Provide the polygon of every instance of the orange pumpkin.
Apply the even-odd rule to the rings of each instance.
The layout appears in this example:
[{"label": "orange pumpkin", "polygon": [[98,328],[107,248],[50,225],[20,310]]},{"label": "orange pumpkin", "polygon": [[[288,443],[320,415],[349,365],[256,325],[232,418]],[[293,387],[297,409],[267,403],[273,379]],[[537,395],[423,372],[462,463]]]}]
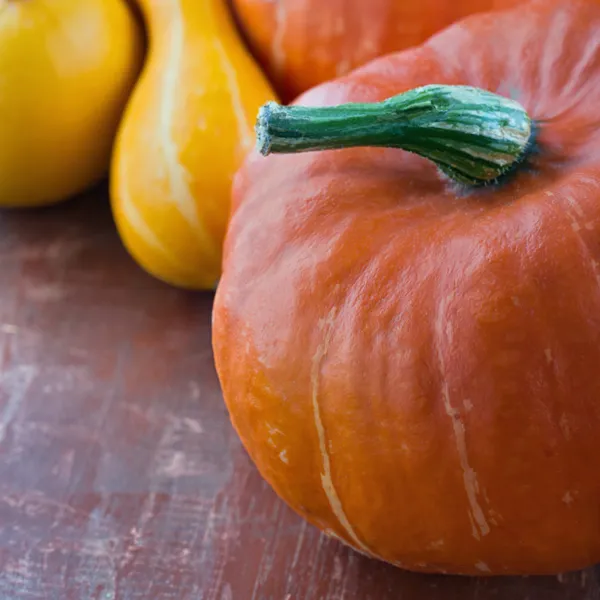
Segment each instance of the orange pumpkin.
[{"label": "orange pumpkin", "polygon": [[[379,59],[343,78],[309,91],[294,106],[263,109],[259,131],[262,149],[281,152],[368,144],[399,147],[361,147],[264,157],[252,152],[236,179],[222,277],[215,300],[213,341],[217,368],[232,423],[263,476],[291,507],[313,524],[363,553],[412,570],[469,574],[551,573],[583,567],[600,560],[600,481],[596,459],[600,454],[600,87],[600,6],[581,0],[542,0],[517,9],[468,17],[421,46]],[[477,95],[479,104],[459,101],[457,90]],[[402,93],[434,82],[438,86]],[[464,183],[449,183],[448,174]]]},{"label": "orange pumpkin", "polygon": [[345,74],[351,70],[377,57],[422,43],[429,37],[455,21],[474,13],[516,5],[524,0],[368,0],[233,0],[233,6],[253,50],[283,97],[289,100],[307,89],[325,81]]}]

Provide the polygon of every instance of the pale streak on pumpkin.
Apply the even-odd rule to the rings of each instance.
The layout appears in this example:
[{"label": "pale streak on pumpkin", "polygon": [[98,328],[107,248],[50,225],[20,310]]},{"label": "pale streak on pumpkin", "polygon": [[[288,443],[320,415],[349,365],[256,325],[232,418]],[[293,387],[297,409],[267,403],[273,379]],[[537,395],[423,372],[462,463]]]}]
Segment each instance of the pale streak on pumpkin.
[{"label": "pale streak on pumpkin", "polygon": [[330,456],[328,452],[326,436],[321,416],[319,401],[320,373],[323,361],[328,351],[333,331],[333,322],[336,312],[335,307],[329,313],[326,319],[320,321],[319,325],[321,329],[325,329],[323,342],[319,345],[313,357],[311,377],[311,398],[315,425],[317,432],[322,463],[321,482],[332,512],[347,534],[358,548],[369,555],[373,554],[358,537],[346,515],[332,480]]},{"label": "pale streak on pumpkin", "polygon": [[475,563],[475,568],[481,572],[488,573],[492,572],[491,571],[489,567],[486,563],[482,561],[477,561],[479,562]]},{"label": "pale streak on pumpkin", "polygon": [[[588,245],[580,232],[583,228],[593,231],[594,228],[592,224],[587,223],[583,225],[581,223],[573,213],[566,211],[571,221],[571,228],[577,239],[581,248],[583,256],[588,260],[598,286],[600,288],[600,265],[595,259]],[[581,218],[585,216],[583,210],[577,201],[571,196],[565,195],[566,200],[576,214]]]},{"label": "pale streak on pumpkin", "polygon": [[170,44],[164,69],[163,92],[159,107],[159,125],[158,130],[162,144],[167,173],[167,178],[171,192],[179,211],[196,235],[204,241],[203,248],[212,248],[212,243],[199,217],[195,198],[191,192],[187,179],[188,173],[179,160],[177,145],[173,138],[173,117],[177,114],[176,107],[176,94],[178,87],[178,80],[180,65],[183,57],[184,41],[184,21],[181,9],[180,0],[172,0],[172,29],[170,33]]},{"label": "pale streak on pumpkin", "polygon": [[227,54],[220,39],[215,39],[214,48],[218,56],[223,69],[223,73],[226,79],[228,87],[230,92],[231,104],[235,118],[240,139],[245,151],[249,151],[252,147],[254,142],[253,137],[253,129],[249,123],[242,99],[235,70],[228,59]]},{"label": "pale streak on pumpkin", "polygon": [[269,436],[267,439],[267,443],[276,451],[279,452],[279,457],[283,462],[287,464],[287,450],[280,450],[277,443],[273,438],[276,436],[283,436],[283,432],[277,428],[272,426],[268,423],[265,423]]},{"label": "pale streak on pumpkin", "polygon": [[[333,530],[329,529],[324,529],[323,532],[325,535],[339,542],[345,546],[352,548],[356,552],[370,559],[372,559],[374,555],[369,551],[358,548],[336,534]],[[392,564],[402,568],[404,566],[400,563],[396,562],[391,562],[388,564]],[[389,562],[388,560],[384,562]]]},{"label": "pale streak on pumpkin", "polygon": [[182,268],[180,261],[169,251],[167,246],[165,246],[148,225],[140,213],[132,200],[126,183],[122,183],[120,186],[121,208],[127,220],[148,245],[161,253],[165,259],[178,269]]},{"label": "pale streak on pumpkin", "polygon": [[[435,325],[437,355],[443,381],[442,390],[442,398],[446,414],[450,417],[459,459],[463,475],[464,486],[469,506],[469,518],[471,522],[473,536],[478,540],[489,533],[490,528],[478,498],[479,494],[479,485],[476,473],[470,465],[466,443],[466,429],[460,417],[460,411],[452,406],[448,384],[446,380],[445,362],[440,342],[443,338],[445,330],[443,320],[446,304],[453,297],[451,295],[441,301],[438,310]],[[451,327],[448,322],[446,328]]]},{"label": "pale streak on pumpkin", "polygon": [[568,420],[567,415],[563,413],[559,419],[559,426],[564,437],[568,442],[571,438],[571,431]]}]

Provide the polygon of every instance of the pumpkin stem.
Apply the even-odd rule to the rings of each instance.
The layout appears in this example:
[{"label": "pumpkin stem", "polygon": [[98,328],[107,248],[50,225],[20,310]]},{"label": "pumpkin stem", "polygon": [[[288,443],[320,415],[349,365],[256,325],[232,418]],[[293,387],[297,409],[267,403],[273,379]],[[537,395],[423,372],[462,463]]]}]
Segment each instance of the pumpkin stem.
[{"label": "pumpkin stem", "polygon": [[257,147],[262,155],[365,146],[400,148],[432,160],[441,171],[457,182],[473,186],[491,184],[513,169],[525,158],[532,144],[534,126],[525,109],[517,102],[482,89],[467,86],[445,85],[429,85],[397,95],[379,103],[352,103],[329,107],[283,106],[271,101],[260,108],[256,125]]}]

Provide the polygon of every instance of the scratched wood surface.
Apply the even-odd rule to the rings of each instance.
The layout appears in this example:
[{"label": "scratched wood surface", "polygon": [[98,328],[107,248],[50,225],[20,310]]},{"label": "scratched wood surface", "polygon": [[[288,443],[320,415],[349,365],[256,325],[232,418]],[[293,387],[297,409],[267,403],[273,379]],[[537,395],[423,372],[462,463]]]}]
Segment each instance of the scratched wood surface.
[{"label": "scratched wood surface", "polygon": [[0,213],[0,600],[301,600],[588,600],[600,598],[599,572],[594,569],[550,578],[476,579],[422,576],[406,573],[355,554],[305,524],[275,497],[248,460],[228,422],[214,370],[210,344],[211,295],[175,291],[143,274],[126,255],[114,232],[103,188],[61,207],[26,213]]}]

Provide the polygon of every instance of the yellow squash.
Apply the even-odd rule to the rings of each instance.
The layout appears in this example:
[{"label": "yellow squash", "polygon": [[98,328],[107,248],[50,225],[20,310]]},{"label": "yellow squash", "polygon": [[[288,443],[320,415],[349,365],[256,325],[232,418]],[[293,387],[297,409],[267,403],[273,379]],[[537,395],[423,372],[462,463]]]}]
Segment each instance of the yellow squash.
[{"label": "yellow squash", "polygon": [[0,0],[0,206],[31,206],[49,204],[65,199],[83,190],[107,174],[113,142],[121,115],[141,67],[143,56],[143,33],[124,0]]},{"label": "yellow squash", "polygon": [[138,0],[149,30],[149,52],[145,68],[128,105],[118,136],[112,165],[111,194],[114,217],[124,244],[136,261],[152,275],[175,286],[192,289],[211,289],[220,277],[222,244],[229,214],[231,180],[234,173],[254,142],[254,122],[259,107],[274,96],[272,89],[242,43],[231,17],[225,0]]}]

